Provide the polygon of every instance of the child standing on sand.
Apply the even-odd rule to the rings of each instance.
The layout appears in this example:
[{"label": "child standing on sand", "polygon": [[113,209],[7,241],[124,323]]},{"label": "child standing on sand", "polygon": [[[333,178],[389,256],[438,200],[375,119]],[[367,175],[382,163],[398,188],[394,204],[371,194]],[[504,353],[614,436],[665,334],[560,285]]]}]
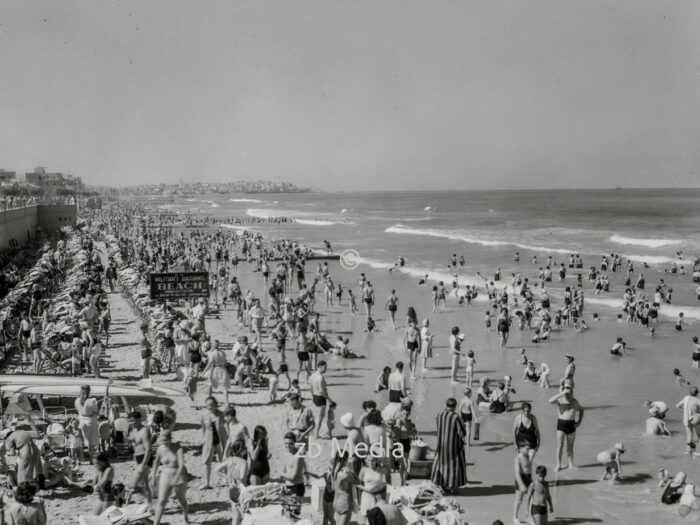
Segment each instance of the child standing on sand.
[{"label": "child standing on sand", "polygon": [[277,392],[279,381],[279,377],[281,372],[278,368],[273,377],[269,381],[269,402],[274,404],[277,400]]},{"label": "child standing on sand", "polygon": [[192,402],[194,403],[197,392],[197,383],[198,377],[196,371],[191,367],[187,367],[185,370],[185,376],[184,380],[185,386],[185,392],[187,392],[189,397]]},{"label": "child standing on sand", "polygon": [[520,356],[517,362],[519,364],[523,366],[527,366],[529,362],[529,360],[526,355],[526,351],[525,348],[521,348],[519,355]]},{"label": "child standing on sand", "polygon": [[547,507],[549,507],[549,513],[553,512],[553,507],[551,495],[549,491],[548,484],[545,480],[547,472],[547,468],[541,465],[536,467],[535,472],[535,478],[530,486],[528,490],[528,504],[529,514],[532,520],[535,525],[548,525],[548,518]]},{"label": "child standing on sand", "polygon": [[694,336],[692,340],[694,345],[692,356],[692,364],[693,368],[698,369],[700,366],[700,342],[698,337]]},{"label": "child standing on sand", "polygon": [[343,289],[341,284],[339,283],[337,287],[335,292],[338,306],[342,306],[342,301]]},{"label": "child standing on sand", "polygon": [[337,407],[337,402],[331,401],[328,405],[327,409],[326,420],[328,435],[328,439],[331,439],[333,436],[333,431],[335,427],[335,411]]},{"label": "child standing on sand", "polygon": [[83,450],[84,446],[82,436],[82,432],[80,428],[78,419],[74,419],[68,427],[67,429],[67,433],[69,437],[69,443],[70,455],[74,465],[82,463],[83,459]]},{"label": "child standing on sand", "polygon": [[546,363],[542,363],[538,369],[538,372],[540,376],[539,384],[542,388],[546,388],[546,389],[550,388],[549,378],[551,371]]},{"label": "child standing on sand", "polygon": [[491,323],[492,316],[490,313],[490,311],[486,311],[485,314],[484,319],[484,323],[486,332],[490,332],[492,321]]},{"label": "child standing on sand", "polygon": [[475,355],[473,350],[469,350],[467,353],[467,357],[465,358],[466,362],[466,385],[471,386],[473,382],[474,366],[476,362],[474,356]]},{"label": "child standing on sand", "polygon": [[350,305],[351,309],[351,313],[355,315],[358,313],[356,301],[356,297],[353,293],[351,289],[348,289],[348,298]]}]

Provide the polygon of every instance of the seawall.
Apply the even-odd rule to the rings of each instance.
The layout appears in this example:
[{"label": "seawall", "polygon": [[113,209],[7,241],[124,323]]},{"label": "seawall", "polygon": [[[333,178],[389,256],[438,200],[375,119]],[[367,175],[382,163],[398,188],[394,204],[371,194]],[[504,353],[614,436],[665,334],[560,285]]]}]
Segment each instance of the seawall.
[{"label": "seawall", "polygon": [[55,204],[35,204],[24,207],[0,211],[0,252],[13,246],[21,245],[34,238],[39,231],[49,235],[57,233],[60,228],[64,226],[76,227],[77,205]]}]

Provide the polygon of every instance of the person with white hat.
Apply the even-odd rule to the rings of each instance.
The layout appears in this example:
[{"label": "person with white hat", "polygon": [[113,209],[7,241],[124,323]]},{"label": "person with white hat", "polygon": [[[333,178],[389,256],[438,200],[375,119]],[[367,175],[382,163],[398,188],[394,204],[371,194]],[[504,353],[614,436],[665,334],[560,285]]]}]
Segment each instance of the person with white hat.
[{"label": "person with white hat", "polygon": [[340,424],[346,429],[348,433],[344,450],[347,450],[350,455],[354,456],[356,447],[361,443],[365,443],[365,438],[361,429],[356,424],[352,413],[349,412],[342,415],[339,419]]},{"label": "person with white hat", "polygon": [[562,470],[561,461],[561,456],[564,449],[564,445],[566,442],[566,451],[569,468],[574,468],[574,447],[576,432],[582,422],[584,415],[584,409],[573,395],[573,382],[570,378],[564,381],[561,392],[550,399],[548,403],[557,405],[558,412],[557,427],[557,460],[555,472]]},{"label": "person with white hat", "polygon": [[605,466],[605,472],[600,481],[606,481],[609,477],[611,484],[618,480],[621,474],[621,454],[627,451],[622,443],[615,443],[612,448],[601,452],[597,455],[597,461]]},{"label": "person with white hat", "polygon": [[668,410],[668,406],[665,402],[661,401],[656,401],[646,400],[645,403],[645,407],[649,409],[649,414],[653,416],[658,416],[659,419],[664,419]]},{"label": "person with white hat", "polygon": [[560,381],[560,387],[564,388],[563,387],[564,383],[569,379],[572,383],[573,387],[573,380],[575,372],[574,356],[570,354],[565,354],[565,358],[567,359],[567,365],[565,369],[564,373]]}]

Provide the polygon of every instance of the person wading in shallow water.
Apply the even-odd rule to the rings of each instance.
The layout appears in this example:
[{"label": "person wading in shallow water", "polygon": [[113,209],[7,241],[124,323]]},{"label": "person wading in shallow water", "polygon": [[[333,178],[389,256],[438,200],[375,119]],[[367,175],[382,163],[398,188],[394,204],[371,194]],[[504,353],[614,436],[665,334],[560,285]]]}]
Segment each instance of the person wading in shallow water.
[{"label": "person wading in shallow water", "polygon": [[[581,423],[585,412],[573,395],[573,382],[568,378],[564,383],[561,392],[550,399],[548,403],[557,405],[558,412],[557,431],[557,459],[555,471],[563,470],[561,463],[561,457],[566,441],[566,450],[569,468],[574,468],[574,444],[577,430]],[[578,419],[575,418],[578,413]]]}]

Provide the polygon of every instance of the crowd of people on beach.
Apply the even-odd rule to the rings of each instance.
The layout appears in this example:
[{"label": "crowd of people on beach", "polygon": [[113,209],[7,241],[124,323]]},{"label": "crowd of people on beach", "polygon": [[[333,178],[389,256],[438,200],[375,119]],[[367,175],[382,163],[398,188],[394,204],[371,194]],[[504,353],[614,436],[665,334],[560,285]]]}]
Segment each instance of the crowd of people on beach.
[{"label": "crowd of people on beach", "polygon": [[[265,239],[261,234],[220,228],[159,228],[162,219],[124,201],[101,210],[84,210],[78,230],[66,232],[47,256],[40,278],[32,285],[26,307],[9,325],[17,342],[17,367],[38,373],[58,373],[77,377],[102,378],[101,363],[110,352],[111,296],[148,282],[152,273],[208,271],[210,294],[166,304],[140,297],[159,316],[144,314],[140,324],[139,347],[142,379],[150,381],[157,372],[176,379],[200,413],[203,475],[198,490],[206,491],[223,478],[234,524],[242,522],[249,493],[278,494],[290,515],[299,516],[309,477],[323,482],[322,505],[323,523],[348,524],[356,508],[367,523],[403,523],[402,507],[392,488],[405,486],[413,468],[420,463],[425,446],[412,419],[413,387],[431,368],[436,338],[448,341],[451,383],[464,382],[464,398],[448,397],[435,421],[437,438],[430,469],[430,489],[441,495],[436,513],[445,512],[458,519],[460,508],[453,496],[468,494],[467,458],[485,416],[516,411],[512,436],[515,447],[513,523],[520,521],[523,500],[528,520],[543,525],[554,510],[545,466],[533,462],[541,446],[541,430],[531,402],[518,402],[512,376],[496,380],[479,372],[477,351],[467,348],[469,337],[456,325],[446,334],[432,333],[431,319],[447,309],[485,304],[484,330],[497,333],[500,348],[507,348],[511,330],[532,331],[532,343],[545,344],[555,332],[570,329],[581,334],[591,328],[584,319],[583,258],[575,253],[559,264],[550,257],[532,279],[515,273],[505,280],[500,268],[477,284],[460,285],[457,271],[465,259],[454,254],[447,265],[455,275],[451,290],[442,280],[429,287],[432,312],[421,320],[414,306],[407,306],[404,327],[398,314],[402,302],[393,288],[383,302],[365,274],[345,288],[334,278],[328,261],[311,262],[320,253],[298,241]],[[95,493],[94,515],[142,497],[156,524],[160,523],[171,495],[188,521],[188,487],[191,481],[182,445],[175,441],[177,414],[168,408],[129,411],[127,429],[115,429],[116,415],[108,394],[101,400],[92,397],[86,384],[74,406],[76,416],[66,427],[69,457],[56,456],[29,419],[29,430],[5,421],[4,446],[16,455],[16,468],[0,460],[0,471],[16,492],[6,512],[10,523],[47,523],[45,502],[59,485]],[[352,350],[351,340],[323,327],[321,312],[333,306],[363,317],[367,334],[385,329],[373,317],[380,306],[387,312],[386,330],[403,330],[402,358],[379,370],[374,393],[387,392],[386,405],[379,407],[375,398],[358,402],[356,411],[335,415],[338,404],[325,378],[335,359],[363,358]],[[587,279],[594,294],[612,294],[608,272],[626,271],[619,323],[636,323],[654,337],[663,309],[672,303],[672,290],[660,279],[649,298],[644,273],[634,274],[634,262],[612,253],[587,271]],[[575,467],[574,446],[586,412],[575,396],[576,356],[565,353],[557,393],[548,400],[557,412],[555,472]],[[286,451],[280,465],[272,465],[266,421],[241,421],[229,392],[264,392],[265,404],[284,404],[285,435],[269,437],[282,440]],[[688,454],[694,455],[700,428],[699,393],[676,368],[674,378],[688,393],[676,406],[682,412]],[[680,516],[695,510],[694,487],[683,474],[659,473],[662,503],[677,506]],[[598,455],[603,481],[616,482],[622,478],[623,443],[615,443]],[[552,370],[547,363],[534,363],[521,348],[517,362],[523,367],[522,381],[549,389]],[[663,437],[672,434],[664,420],[669,409],[664,401],[647,401],[646,433]],[[113,465],[116,439],[129,445],[136,468],[132,479],[117,479]],[[328,456],[330,466],[313,471],[312,452],[341,435],[346,441]],[[207,329],[213,318],[230,316],[236,342],[222,341]],[[628,346],[620,337],[610,348],[611,359],[625,359]],[[91,479],[75,472],[86,458],[95,467]],[[694,337],[691,363],[696,369],[700,361],[700,345]],[[679,313],[674,330],[684,332],[683,313]],[[566,285],[567,272],[577,273],[576,285]],[[401,270],[406,262],[402,256],[390,270]],[[700,262],[694,261],[692,275],[700,274]],[[325,241],[325,255],[331,255],[330,243]],[[429,275],[417,285],[429,285]]]}]

